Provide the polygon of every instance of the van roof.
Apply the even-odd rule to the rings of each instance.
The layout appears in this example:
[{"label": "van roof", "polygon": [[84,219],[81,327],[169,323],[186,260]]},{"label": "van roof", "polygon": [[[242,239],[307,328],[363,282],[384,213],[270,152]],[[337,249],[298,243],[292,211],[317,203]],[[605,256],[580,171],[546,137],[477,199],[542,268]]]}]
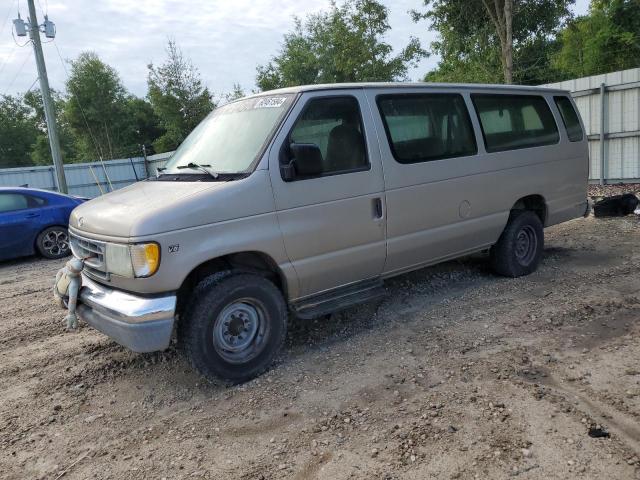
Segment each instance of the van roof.
[{"label": "van roof", "polygon": [[534,86],[494,84],[474,84],[452,83],[409,82],[361,82],[359,83],[346,83],[324,84],[295,86],[262,92],[255,95],[269,95],[283,93],[297,93],[309,91],[344,89],[362,89],[387,88],[402,89],[416,88],[431,89],[446,89],[457,90],[461,89],[486,90],[502,90],[518,92],[554,92],[569,93],[564,89]]}]

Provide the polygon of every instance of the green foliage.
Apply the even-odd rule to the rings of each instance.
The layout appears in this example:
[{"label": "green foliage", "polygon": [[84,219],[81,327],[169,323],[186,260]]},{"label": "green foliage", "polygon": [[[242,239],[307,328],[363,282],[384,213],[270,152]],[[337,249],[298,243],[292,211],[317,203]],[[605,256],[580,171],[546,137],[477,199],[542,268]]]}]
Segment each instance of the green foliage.
[{"label": "green foliage", "polygon": [[234,83],[232,91],[228,93],[223,96],[225,103],[228,103],[242,98],[246,96],[246,95],[242,87],[239,83]]},{"label": "green foliage", "polygon": [[148,97],[153,109],[160,120],[160,125],[165,131],[154,143],[154,147],[157,152],[174,150],[205,116],[216,107],[209,91],[202,83],[199,72],[193,65],[190,60],[186,58],[173,40],[169,40],[167,48],[168,59],[159,67],[155,67],[151,63],[148,67]]},{"label": "green foliage", "polygon": [[[491,7],[493,2],[486,0],[424,0],[424,11],[412,11],[414,21],[426,20],[430,28],[438,32],[438,39],[431,44],[431,49],[442,58],[435,69],[424,78],[429,81],[499,83],[504,81],[500,41],[496,28],[487,11],[487,6]],[[551,59],[557,48],[554,37],[570,16],[569,7],[575,0],[513,0],[513,45],[514,83],[538,84],[553,80],[556,74],[550,67]]]},{"label": "green foliage", "polygon": [[[132,128],[138,145],[149,145],[164,134],[164,130],[160,125],[160,119],[156,114],[150,102],[146,99],[133,96],[129,96],[127,100],[127,109]],[[135,154],[140,154],[138,149]]]},{"label": "green foliage", "polygon": [[589,15],[576,18],[561,33],[560,38],[562,46],[554,59],[554,67],[561,71],[568,78],[588,76],[640,66],[640,0],[595,0],[591,3]]},{"label": "green foliage", "polygon": [[281,50],[268,64],[258,66],[256,82],[261,91],[282,87],[306,84],[366,81],[388,81],[405,79],[409,67],[416,64],[426,53],[415,38],[410,38],[406,47],[397,55],[393,56],[392,47],[382,39],[390,28],[388,21],[388,9],[376,0],[347,0],[340,7],[333,2],[329,11],[308,16],[304,21],[296,18],[293,31],[285,34]]},{"label": "green foliage", "polygon": [[138,151],[139,141],[133,129],[128,107],[129,96],[114,68],[106,64],[93,52],[82,52],[79,57],[71,62],[71,72],[66,84],[68,98],[65,104],[65,118],[75,134],[78,156],[88,162],[100,158],[105,159],[122,157]]},{"label": "green foliage", "polygon": [[16,96],[4,95],[0,97],[0,168],[7,168],[25,166],[32,164],[30,154],[38,136],[38,130],[33,113],[29,107],[22,102],[21,98]]},{"label": "green foliage", "polygon": [[[53,162],[47,133],[47,129],[41,92],[38,90],[26,92],[23,99],[25,105],[31,109],[34,121],[38,130],[38,134],[30,156],[34,165],[51,165]],[[56,116],[56,121],[62,156],[64,163],[71,163],[82,161],[77,155],[75,142],[76,138],[64,115],[65,100],[58,92],[51,90]]]}]

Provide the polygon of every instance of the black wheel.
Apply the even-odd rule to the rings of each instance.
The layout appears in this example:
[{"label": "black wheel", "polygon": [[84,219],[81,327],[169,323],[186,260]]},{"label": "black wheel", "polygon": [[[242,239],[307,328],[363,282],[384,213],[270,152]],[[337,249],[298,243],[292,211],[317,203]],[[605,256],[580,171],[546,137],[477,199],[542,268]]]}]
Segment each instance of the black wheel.
[{"label": "black wheel", "polygon": [[191,364],[209,380],[215,377],[234,383],[244,382],[262,373],[270,366],[285,340],[287,327],[287,308],[281,292],[271,281],[258,275],[221,273],[212,275],[200,282],[193,293],[184,315],[180,320],[179,339]]},{"label": "black wheel", "polygon": [[53,259],[61,258],[70,255],[71,251],[69,241],[69,235],[66,227],[58,226],[54,226],[52,227],[48,227],[39,234],[36,240],[36,246],[40,254],[46,258]]},{"label": "black wheel", "polygon": [[538,216],[533,211],[522,211],[512,214],[505,228],[498,241],[491,249],[490,254],[492,267],[496,273],[510,277],[516,277],[530,274],[536,270],[541,258],[544,246],[544,239],[543,226]]}]

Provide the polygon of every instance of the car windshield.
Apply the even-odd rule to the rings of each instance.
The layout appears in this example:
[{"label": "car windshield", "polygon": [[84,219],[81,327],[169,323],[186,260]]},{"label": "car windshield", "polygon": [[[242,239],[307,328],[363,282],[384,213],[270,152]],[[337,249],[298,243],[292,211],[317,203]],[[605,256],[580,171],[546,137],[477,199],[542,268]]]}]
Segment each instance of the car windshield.
[{"label": "car windshield", "polygon": [[292,102],[294,96],[290,94],[270,95],[241,100],[217,108],[202,121],[181,144],[169,160],[162,174],[191,173],[202,173],[204,168],[217,173],[244,173],[249,170]]}]

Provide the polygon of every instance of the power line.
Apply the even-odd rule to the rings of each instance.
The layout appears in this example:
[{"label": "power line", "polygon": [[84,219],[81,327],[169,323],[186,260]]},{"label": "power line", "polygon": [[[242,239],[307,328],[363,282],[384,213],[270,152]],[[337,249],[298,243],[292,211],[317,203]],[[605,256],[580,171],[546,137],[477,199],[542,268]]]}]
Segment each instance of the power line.
[{"label": "power line", "polygon": [[9,54],[4,61],[0,67],[0,75],[4,69],[9,63],[10,60],[12,59],[17,47],[16,45],[13,45],[12,49]]},{"label": "power line", "polygon": [[39,77],[36,77],[35,79],[29,88],[25,93],[25,95],[31,91],[31,90],[39,79]]},{"label": "power line", "polygon": [[16,74],[13,78],[9,85],[6,89],[4,95],[7,95],[9,91],[18,77],[22,71],[22,70],[33,53],[31,49],[25,58],[25,59],[19,68]]},{"label": "power line", "polygon": [[[48,16],[48,1],[45,1],[45,8],[43,8],[40,0],[37,0],[38,5],[41,13],[43,16]],[[47,42],[45,43],[49,43],[51,42]]]},{"label": "power line", "polygon": [[6,16],[3,22],[2,21],[2,25],[0,28],[0,37],[4,31],[5,28],[16,0],[13,0],[10,6]]}]

